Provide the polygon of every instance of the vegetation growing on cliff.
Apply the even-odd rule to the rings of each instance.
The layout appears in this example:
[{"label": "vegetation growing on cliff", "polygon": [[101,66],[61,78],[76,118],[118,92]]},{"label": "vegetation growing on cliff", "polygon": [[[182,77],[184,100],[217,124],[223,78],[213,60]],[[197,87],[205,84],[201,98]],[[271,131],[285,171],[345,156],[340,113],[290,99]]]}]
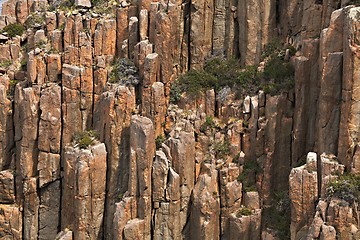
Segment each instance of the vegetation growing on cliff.
[{"label": "vegetation growing on cliff", "polygon": [[294,66],[285,57],[287,51],[290,56],[295,54],[295,49],[291,47],[286,49],[282,49],[280,44],[275,44],[271,43],[264,51],[263,56],[265,63],[263,70],[259,71],[259,66],[251,66],[241,67],[240,62],[236,59],[230,59],[214,58],[210,59],[206,62],[203,70],[191,70],[187,73],[181,76],[174,83],[171,88],[170,102],[175,103],[180,99],[182,93],[186,92],[189,95],[197,97],[203,92],[209,89],[214,89],[217,91],[225,87],[230,87],[236,92],[239,97],[245,94],[255,94],[258,90],[263,89],[265,93],[276,94],[282,91],[291,89],[294,85]]},{"label": "vegetation growing on cliff", "polygon": [[250,216],[252,214],[252,210],[248,208],[244,207],[242,207],[237,211],[236,216],[236,217],[241,218],[239,217],[246,216]]},{"label": "vegetation growing on cliff", "polygon": [[359,202],[360,198],[360,174],[346,174],[344,175],[338,177],[338,178],[331,181],[330,182],[327,187],[326,190],[327,197],[335,197],[348,201],[349,203],[358,202]]},{"label": "vegetation growing on cliff", "polygon": [[265,227],[276,231],[276,237],[279,239],[290,239],[291,212],[290,201],[288,192],[275,192],[270,206],[264,208],[262,213],[263,219],[263,223]]},{"label": "vegetation growing on cliff", "polygon": [[94,144],[95,144],[96,139],[98,136],[98,135],[95,131],[91,130],[87,130],[89,131],[84,131],[78,132],[74,134],[73,139],[74,143],[81,149],[85,149]]},{"label": "vegetation growing on cliff", "polygon": [[245,162],[243,166],[243,170],[241,174],[238,177],[238,181],[242,182],[243,184],[243,188],[245,192],[254,191],[256,191],[256,175],[260,173],[261,173],[262,169],[259,165],[256,159],[252,159]]},{"label": "vegetation growing on cliff", "polygon": [[136,67],[132,61],[128,59],[122,58],[118,58],[120,59],[115,59],[113,63],[112,69],[109,75],[109,80],[107,80],[111,83],[115,83],[126,84],[137,85],[139,82],[138,71]]},{"label": "vegetation growing on cliff", "polygon": [[6,32],[10,38],[14,37],[18,35],[22,35],[25,30],[24,26],[19,23],[13,23],[15,24],[10,24],[4,27],[2,31],[2,33]]}]

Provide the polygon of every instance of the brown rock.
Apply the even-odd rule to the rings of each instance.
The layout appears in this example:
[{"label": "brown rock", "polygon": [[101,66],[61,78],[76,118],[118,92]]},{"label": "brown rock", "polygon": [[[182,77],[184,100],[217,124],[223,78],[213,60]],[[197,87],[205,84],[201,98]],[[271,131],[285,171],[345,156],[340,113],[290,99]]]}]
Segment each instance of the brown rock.
[{"label": "brown rock", "polygon": [[336,153],[338,147],[337,145],[338,143],[340,115],[340,107],[341,89],[338,87],[341,85],[342,77],[342,53],[330,53],[325,60],[323,70],[322,77],[320,81],[320,87],[321,85],[319,100],[319,106],[318,111],[319,117],[317,131],[318,131],[317,142],[317,149],[319,153],[327,152],[328,153]]},{"label": "brown rock", "polygon": [[180,177],[181,209],[181,218],[180,227],[181,229],[185,226],[187,219],[188,204],[190,200],[191,192],[194,186],[195,174],[195,149],[194,138],[193,134],[180,131],[178,138],[169,138],[168,144],[170,148],[172,159],[172,165],[174,170],[178,173]]},{"label": "brown rock", "polygon": [[126,225],[124,229],[124,240],[131,240],[146,239],[145,235],[147,234],[145,231],[145,220],[135,218],[137,219],[130,220]]},{"label": "brown rock", "polygon": [[65,163],[64,172],[64,179],[62,195],[62,208],[61,206],[62,221],[61,225],[63,228],[67,227],[73,231],[75,239],[84,238],[97,238],[102,236],[102,230],[103,214],[105,202],[105,195],[106,173],[106,152],[104,144],[97,144],[86,149],[81,150],[77,148],[67,147],[65,151],[64,159]]},{"label": "brown rock", "polygon": [[129,29],[128,48],[129,52],[128,55],[130,59],[133,59],[134,57],[134,49],[135,45],[139,42],[139,37],[138,24],[139,26],[138,18],[136,17],[131,17],[129,20]]},{"label": "brown rock", "polygon": [[[17,165],[16,168],[18,179],[24,178],[27,179],[33,176],[36,176],[37,166],[38,150],[37,146],[38,134],[39,108],[40,87],[35,86],[27,88],[23,88],[17,85],[15,92],[15,111],[14,115],[15,131],[16,153],[16,161]],[[18,186],[21,183],[17,182]]]},{"label": "brown rock", "polygon": [[40,152],[39,155],[37,169],[39,173],[39,186],[40,188],[47,184],[52,182],[60,178],[60,156],[59,154],[55,154],[43,152]]},{"label": "brown rock", "polygon": [[[307,160],[309,163],[300,167],[292,169],[289,178],[289,193],[291,204],[291,224],[290,229],[291,235],[291,239],[295,239],[295,238],[302,227],[306,226],[310,226],[313,217],[315,213],[315,203],[318,198],[318,178],[316,169],[311,170],[312,159]],[[311,154],[307,156],[310,158]]]},{"label": "brown rock", "polygon": [[337,239],[336,235],[336,231],[334,227],[332,226],[328,226],[324,224],[323,224],[321,228],[322,230],[320,237],[320,240],[333,240]]},{"label": "brown rock", "polygon": [[24,200],[23,207],[23,235],[24,239],[29,239],[36,238],[38,237],[39,217],[39,198],[37,194],[37,191],[36,178],[35,177],[24,180],[23,193],[24,197],[23,202]]},{"label": "brown rock", "polygon": [[243,196],[244,200],[244,206],[251,209],[260,209],[260,200],[259,193],[257,192],[245,192]]},{"label": "brown rock", "polygon": [[155,124],[155,136],[159,136],[163,134],[164,129],[163,124],[165,122],[166,112],[166,104],[164,84],[160,82],[154,82],[151,88],[152,98],[151,103],[152,101],[152,106],[151,111],[152,119]]},{"label": "brown rock", "polygon": [[46,87],[42,89],[41,93],[40,102],[40,107],[41,113],[39,127],[39,132],[38,147],[40,151],[47,152],[56,153],[60,153],[61,124],[61,87],[56,84],[51,84]]},{"label": "brown rock", "polygon": [[210,56],[211,52],[212,44],[213,18],[214,13],[213,0],[196,0],[192,1],[193,9],[191,12],[190,42],[191,60],[191,67],[199,70],[202,66],[206,57]]},{"label": "brown rock", "polygon": [[4,204],[14,203],[15,199],[14,178],[13,174],[8,170],[5,170],[0,172],[0,203],[6,203]]},{"label": "brown rock", "polygon": [[141,92],[142,100],[142,114],[150,118],[153,118],[153,115],[151,113],[151,107],[152,103],[151,92],[152,94],[151,88],[152,84],[153,84],[158,80],[159,76],[158,76],[160,64],[159,66],[159,58],[157,53],[152,53],[147,55],[144,62],[143,73],[142,94]]},{"label": "brown rock", "polygon": [[227,233],[228,238],[226,239],[232,240],[239,239],[243,240],[248,239],[260,239],[261,234],[260,230],[261,222],[261,210],[255,210],[252,215],[248,216],[241,216],[237,217],[236,214],[234,214],[230,215],[228,232]]},{"label": "brown rock", "polygon": [[139,15],[139,31],[140,41],[142,41],[148,39],[148,11],[145,9],[141,9]]},{"label": "brown rock", "polygon": [[344,173],[345,166],[341,164],[338,163],[335,156],[330,154],[328,155],[324,153],[319,157],[321,158],[320,165],[321,178],[320,183],[320,188],[321,198],[325,198],[326,196],[326,188],[328,184],[331,180]]},{"label": "brown rock", "polygon": [[47,72],[48,80],[51,82],[57,82],[60,80],[61,70],[62,70],[61,57],[59,54],[51,54],[46,56],[47,68]]},{"label": "brown rock", "polygon": [[219,239],[220,234],[219,223],[220,199],[218,198],[217,171],[213,165],[207,164],[203,164],[201,172],[193,191],[192,200],[190,219],[190,236],[193,240],[195,238],[210,239]]},{"label": "brown rock", "polygon": [[118,195],[123,193],[128,190],[129,172],[129,151],[124,149],[129,149],[129,144],[130,135],[129,131],[131,115],[135,108],[135,93],[131,90],[124,86],[120,86],[114,85],[110,91],[103,93],[94,108],[94,128],[98,133],[101,141],[105,142],[108,153],[107,166],[108,164],[107,181],[107,187],[106,208],[104,226],[104,231],[106,238],[112,239],[113,229],[112,225],[115,211],[115,202]]},{"label": "brown rock", "polygon": [[147,118],[135,115],[131,117],[130,134],[130,163],[129,190],[130,196],[137,198],[137,214],[138,218],[143,220],[144,228],[144,239],[150,239],[151,204],[151,167],[155,151],[155,138],[153,125],[151,120]]},{"label": "brown rock", "polygon": [[12,155],[11,150],[14,144],[13,121],[13,116],[12,118],[13,112],[12,105],[11,101],[7,97],[7,89],[6,85],[3,85],[2,80],[5,80],[7,84],[9,79],[1,79],[0,82],[0,170],[7,168],[10,164],[12,159]]},{"label": "brown rock", "polygon": [[14,239],[18,240],[23,239],[22,236],[22,215],[20,210],[18,206],[14,205],[10,205],[0,204],[0,237],[1,235],[3,239]]},{"label": "brown rock", "polygon": [[359,18],[358,16],[360,9],[356,8],[351,8],[345,13],[344,24],[344,33],[343,60],[342,95],[341,112],[339,132],[338,153],[338,157],[348,170],[351,168],[352,157],[352,153],[358,142],[357,136],[358,134],[358,126],[360,125],[360,121],[358,113],[360,111],[358,86],[359,82],[359,76],[357,73],[359,57],[359,52],[357,43],[358,41],[358,36],[354,32],[358,23]]},{"label": "brown rock", "polygon": [[116,38],[117,44],[116,42],[117,55],[119,55],[121,57],[127,58],[128,56],[128,49],[127,49],[124,51],[123,52],[121,47],[129,34],[128,31],[129,31],[128,14],[128,8],[118,8],[117,11],[117,28],[116,32],[117,36]]},{"label": "brown rock", "polygon": [[152,165],[152,198],[153,202],[160,202],[165,200],[165,191],[168,178],[168,173],[169,169],[168,160],[166,157],[165,153],[161,151],[156,151],[156,154],[154,162]]},{"label": "brown rock", "polygon": [[123,232],[126,225],[128,221],[129,221],[133,218],[131,209],[132,205],[133,199],[128,197],[124,197],[120,202],[116,203],[116,210],[114,216],[114,225],[113,223],[114,228],[113,237],[117,240],[122,240],[123,238]]},{"label": "brown rock", "polygon": [[59,219],[60,209],[60,204],[61,194],[60,181],[55,181],[44,187],[40,191],[40,195],[39,218],[39,234],[38,238],[46,240],[47,239],[56,239],[57,232],[60,225]]}]

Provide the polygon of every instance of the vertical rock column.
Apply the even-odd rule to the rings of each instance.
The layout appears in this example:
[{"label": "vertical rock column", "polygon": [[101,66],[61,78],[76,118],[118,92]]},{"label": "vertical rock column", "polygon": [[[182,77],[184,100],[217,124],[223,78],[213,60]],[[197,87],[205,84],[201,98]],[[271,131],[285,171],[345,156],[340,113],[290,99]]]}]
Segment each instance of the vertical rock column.
[{"label": "vertical rock column", "polygon": [[220,177],[219,175],[220,183],[220,191],[219,191],[221,207],[221,214],[220,218],[221,222],[221,236],[225,238],[230,235],[229,223],[229,219],[230,215],[237,212],[240,207],[241,203],[242,193],[242,183],[237,180],[239,173],[239,168],[234,163],[230,163],[228,167],[224,168],[219,171]]},{"label": "vertical rock column", "polygon": [[302,228],[305,228],[306,231],[312,221],[313,216],[315,212],[315,203],[318,199],[318,185],[317,164],[317,160],[316,153],[309,153],[307,156],[306,164],[302,166],[297,168],[293,168],[289,176],[289,194],[291,202],[291,224],[290,229],[291,235],[291,239],[298,239],[298,234],[302,232]]},{"label": "vertical rock column", "polygon": [[204,239],[220,239],[220,200],[218,197],[218,172],[215,168],[215,165],[209,164],[203,164],[201,171],[193,191],[192,197],[192,201],[190,219],[190,238],[193,239],[197,238]]},{"label": "vertical rock column", "polygon": [[255,0],[248,0],[244,1],[238,1],[237,12],[238,25],[239,33],[239,50],[241,62],[244,65],[251,65],[259,63],[261,55],[262,50],[265,44],[272,38],[273,34],[273,29],[275,29],[275,12],[276,2],[273,0],[269,1]]},{"label": "vertical rock column", "polygon": [[37,168],[39,176],[38,186],[40,194],[39,225],[39,239],[51,239],[56,237],[60,224],[59,220],[61,191],[60,186],[60,153],[61,131],[61,88],[59,85],[52,83],[42,89],[40,100],[40,109],[41,111],[39,127],[39,137],[38,142],[39,154]]},{"label": "vertical rock column", "polygon": [[192,191],[194,187],[195,179],[195,141],[193,133],[189,133],[182,131],[174,138],[170,138],[167,143],[169,146],[172,159],[172,166],[176,172],[180,177],[180,200],[181,204],[180,213],[180,228],[183,230],[187,221],[188,217],[190,199]]},{"label": "vertical rock column", "polygon": [[[153,159],[155,152],[155,138],[153,125],[150,119],[135,115],[131,117],[130,136],[130,168],[129,187],[128,189],[130,196],[136,199],[137,213],[137,218],[144,221],[144,227],[143,231],[144,239],[151,239],[151,212],[152,208],[151,195],[151,170]],[[132,223],[128,223],[125,229],[132,226]]]},{"label": "vertical rock column", "polygon": [[163,151],[157,151],[155,159],[152,168],[152,188],[153,212],[154,216],[153,220],[154,232],[154,237],[157,239],[181,239],[180,216],[180,176],[171,168],[170,163],[166,155]]},{"label": "vertical rock column", "polygon": [[[201,69],[204,63],[205,58],[211,55],[212,51],[213,32],[214,16],[214,0],[193,0],[190,7],[191,8],[190,39],[190,54],[189,59],[191,68],[197,69]],[[219,21],[215,26],[216,31],[219,26],[217,24],[222,24]],[[217,19],[220,15],[216,15]]]},{"label": "vertical rock column", "polygon": [[17,198],[23,205],[23,236],[25,239],[36,238],[38,237],[38,222],[39,200],[37,193],[37,186],[36,181],[38,158],[38,149],[37,145],[38,137],[39,111],[40,86],[34,86],[30,88],[23,88],[18,84],[15,91],[15,112],[14,116],[15,130],[16,154],[16,186]]},{"label": "vertical rock column", "polygon": [[360,8],[351,8],[345,12],[344,27],[344,44],[343,67],[342,94],[341,111],[338,152],[338,156],[341,162],[345,165],[347,169],[351,169],[353,155],[358,145],[358,137],[360,130],[360,96],[358,91],[360,82],[359,66],[360,62],[360,55],[359,35],[357,34],[357,30],[360,26],[360,20],[359,16]]},{"label": "vertical rock column", "polygon": [[99,143],[86,149],[82,149],[70,147],[65,147],[64,158],[64,174],[61,215],[62,213],[62,221],[61,225],[62,229],[68,228],[74,232],[74,239],[101,239],[103,235],[102,227],[103,225],[103,216],[105,203],[105,199],[106,171],[106,158],[107,152],[103,143]]},{"label": "vertical rock column", "polygon": [[7,97],[7,91],[8,91],[6,86],[2,84],[0,79],[0,170],[3,170],[9,168],[11,164],[12,156],[11,150],[14,144],[13,122],[12,115],[13,111],[11,101]]},{"label": "vertical rock column", "polygon": [[129,150],[130,146],[130,121],[132,113],[135,108],[135,95],[133,90],[131,90],[124,86],[118,86],[114,85],[112,90],[110,89],[102,94],[96,106],[94,114],[94,128],[98,133],[101,141],[105,143],[108,152],[107,163],[106,196],[106,201],[104,227],[105,238],[112,239],[118,237],[112,235],[114,231],[113,221],[115,210],[115,202],[120,201],[119,196],[123,194],[128,188],[129,174],[129,162],[130,154]]}]

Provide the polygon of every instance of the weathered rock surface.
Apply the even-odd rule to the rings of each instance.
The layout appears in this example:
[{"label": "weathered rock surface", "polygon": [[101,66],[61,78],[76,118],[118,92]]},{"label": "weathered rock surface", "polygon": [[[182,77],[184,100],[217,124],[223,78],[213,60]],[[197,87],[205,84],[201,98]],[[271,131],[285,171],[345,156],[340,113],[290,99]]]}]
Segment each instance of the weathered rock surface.
[{"label": "weathered rock surface", "polygon": [[[92,239],[101,238],[103,234],[102,229],[104,205],[105,199],[106,169],[106,153],[105,144],[97,144],[87,149],[83,149],[68,147],[65,148],[64,159],[64,182],[62,187],[61,228],[67,228],[73,231],[75,239],[87,238]],[[88,211],[89,208],[93,211]]]},{"label": "weathered rock surface", "polygon": [[[278,231],[266,227],[267,212],[262,210],[270,206],[278,193],[289,191],[292,211],[291,222],[291,238],[322,239],[359,239],[357,208],[348,203],[334,198],[325,200],[328,181],[344,173],[360,173],[358,89],[358,35],[360,7],[347,6],[350,1],[330,0],[319,1],[303,0],[248,0],[136,1],[104,2],[98,6],[96,1],[76,0],[73,8],[68,9],[57,1],[33,0],[8,0],[3,3],[0,30],[12,23],[26,23],[27,30],[20,36],[11,37],[3,33],[0,38],[0,238],[11,239],[201,239],[275,239]],[[204,91],[196,98],[183,93],[178,105],[169,105],[172,86],[180,74],[192,69],[201,70],[208,58],[216,56],[236,57],[242,65],[260,64],[259,71],[264,68],[264,52],[268,43],[276,44],[276,38],[287,46],[285,56],[295,67],[295,89],[272,95],[265,90],[249,96],[239,96],[229,87]],[[139,81],[121,85],[113,81],[116,67],[112,66],[119,56],[132,60],[138,69]],[[99,142],[85,150],[71,146],[75,134],[88,130],[96,130]],[[296,168],[310,150],[325,155],[319,157],[309,154],[306,165]],[[240,208],[249,209],[251,213],[241,215]],[[296,50],[296,57],[289,57],[293,46]]]}]

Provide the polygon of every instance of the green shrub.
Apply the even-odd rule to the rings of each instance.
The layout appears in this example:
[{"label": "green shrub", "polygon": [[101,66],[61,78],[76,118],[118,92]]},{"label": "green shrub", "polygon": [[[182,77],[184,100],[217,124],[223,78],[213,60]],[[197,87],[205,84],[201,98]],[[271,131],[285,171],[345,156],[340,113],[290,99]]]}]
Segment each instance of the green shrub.
[{"label": "green shrub", "polygon": [[277,56],[270,59],[266,64],[262,76],[263,80],[262,87],[265,93],[273,94],[278,94],[282,89],[288,90],[294,87],[294,78],[295,70],[293,66],[290,62],[285,61],[283,56]]},{"label": "green shrub", "polygon": [[9,88],[7,92],[7,97],[11,99],[13,98],[15,91],[16,85],[18,82],[18,80],[10,80],[9,83]]},{"label": "green shrub", "polygon": [[248,208],[244,207],[242,207],[237,211],[236,216],[237,217],[239,218],[243,216],[248,216],[252,215],[252,210]]},{"label": "green shrub", "polygon": [[213,119],[213,117],[209,116],[207,116],[204,123],[200,126],[200,130],[201,132],[205,132],[208,129],[212,129],[216,127],[216,125]]},{"label": "green shrub", "polygon": [[278,39],[273,39],[269,41],[269,42],[265,47],[262,53],[262,58],[264,59],[272,55],[277,53],[277,52],[281,50],[282,46],[281,41]]},{"label": "green shrub", "polygon": [[12,64],[12,60],[5,60],[0,62],[0,67],[3,68],[7,68]]},{"label": "green shrub", "polygon": [[15,24],[10,24],[4,27],[2,31],[2,32],[6,32],[10,38],[14,37],[18,35],[22,35],[25,30],[24,26],[18,23],[13,23]]},{"label": "green shrub", "polygon": [[96,139],[97,137],[98,139],[98,135],[95,131],[91,130],[87,130],[89,131],[83,131],[75,133],[73,137],[73,141],[77,144],[80,149],[85,149],[94,144]]},{"label": "green shrub", "polygon": [[29,15],[25,23],[25,26],[28,28],[40,27],[46,24],[45,19],[45,14],[43,13],[31,13],[33,14]]},{"label": "green shrub", "polygon": [[[209,60],[205,63],[204,70],[192,70],[181,76],[172,84],[170,94],[170,103],[177,103],[184,92],[192,96],[199,97],[200,93],[210,89],[214,89],[218,91],[226,87],[232,88],[235,92],[238,99],[250,94],[255,94],[258,90],[263,89],[266,93],[277,94],[284,90],[290,90],[294,85],[294,68],[291,63],[284,60],[286,49],[279,48],[276,44],[270,44],[265,53],[266,58],[266,62],[263,73],[258,71],[258,66],[247,66],[242,68],[237,60],[233,59],[228,59],[214,58]],[[296,50],[290,47],[291,55]]]},{"label": "green shrub", "polygon": [[180,86],[182,90],[183,91],[193,96],[198,96],[201,91],[207,90],[213,88],[217,89],[216,88],[218,87],[218,83],[216,77],[213,75],[204,71],[192,70],[190,70],[187,74],[183,75],[180,76],[179,81]]},{"label": "green shrub", "polygon": [[243,189],[245,192],[256,191],[256,175],[262,172],[262,168],[261,168],[256,160],[257,159],[246,160],[243,166],[243,170],[241,174],[240,173],[237,179],[237,180],[243,183]]},{"label": "green shrub", "polygon": [[289,197],[288,192],[281,192],[277,193],[274,193],[273,199],[270,206],[264,208],[262,214],[263,222],[265,227],[276,231],[276,237],[279,239],[290,239],[291,212],[290,201]]},{"label": "green shrub", "polygon": [[222,142],[216,142],[214,145],[214,150],[217,158],[222,158],[230,154],[230,143],[228,141],[224,141]]},{"label": "green shrub", "polygon": [[115,59],[113,63],[112,69],[109,75],[108,82],[111,83],[129,84],[136,85],[140,82],[139,81],[138,71],[134,64],[131,60],[123,58],[119,59]]},{"label": "green shrub", "polygon": [[359,6],[360,4],[360,0],[352,0],[346,5],[352,5]]},{"label": "green shrub", "polygon": [[21,70],[23,71],[27,71],[27,60],[24,58],[21,62]]},{"label": "green shrub", "polygon": [[238,77],[240,73],[241,75],[242,69],[238,60],[233,58],[228,59],[214,58],[207,61],[206,62],[204,67],[204,71],[214,76],[216,79],[214,89],[219,90],[215,88],[227,86],[233,87],[236,82],[237,77]]},{"label": "green shrub", "polygon": [[340,176],[337,179],[331,180],[326,189],[326,193],[327,197],[337,197],[344,200],[348,201],[350,203],[354,202],[359,202],[360,198],[360,174],[347,174]]},{"label": "green shrub", "polygon": [[160,136],[156,137],[155,141],[156,147],[156,149],[160,149],[162,145],[165,141],[166,139],[164,135],[158,135]]}]

